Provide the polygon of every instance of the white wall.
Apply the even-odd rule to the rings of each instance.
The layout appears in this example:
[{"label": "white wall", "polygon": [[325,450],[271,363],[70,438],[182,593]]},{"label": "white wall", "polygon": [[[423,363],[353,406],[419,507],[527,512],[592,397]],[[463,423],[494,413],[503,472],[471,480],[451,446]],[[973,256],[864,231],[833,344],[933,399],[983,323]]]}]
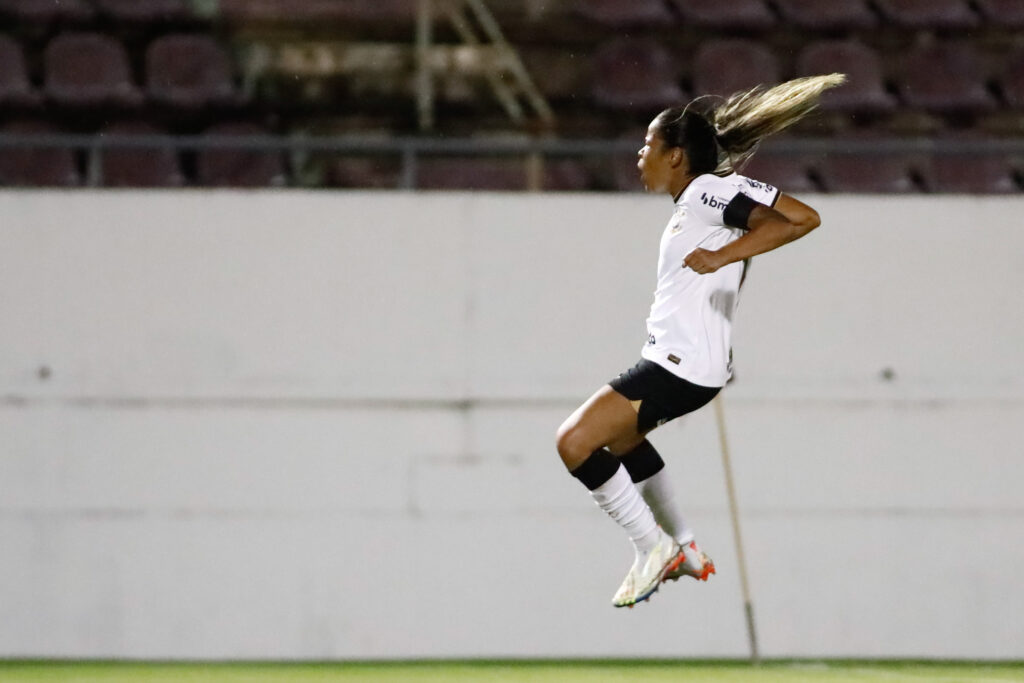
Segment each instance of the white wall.
[{"label": "white wall", "polygon": [[[609,600],[631,561],[628,541],[562,468],[553,449],[553,430],[576,404],[638,357],[652,285],[658,238],[669,209],[666,199],[629,196],[546,196],[268,192],[0,192],[0,656],[223,658],[503,656],[744,656],[746,635],[713,414],[707,409],[655,433],[703,544],[720,569],[708,584],[675,583],[635,610],[614,610]],[[725,400],[763,655],[1024,658],[1022,427],[1024,423],[1024,232],[1014,219],[1024,206],[1018,199],[816,197],[825,226],[801,242],[756,260],[742,302],[736,340],[737,378]]]}]

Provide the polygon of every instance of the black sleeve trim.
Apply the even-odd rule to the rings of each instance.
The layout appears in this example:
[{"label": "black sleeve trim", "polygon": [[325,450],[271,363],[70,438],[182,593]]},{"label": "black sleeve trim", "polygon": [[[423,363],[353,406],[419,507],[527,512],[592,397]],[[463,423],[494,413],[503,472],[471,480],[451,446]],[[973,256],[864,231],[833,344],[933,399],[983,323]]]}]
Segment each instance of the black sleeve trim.
[{"label": "black sleeve trim", "polygon": [[770,205],[771,208],[774,208],[782,194],[782,192],[779,188],[775,188],[775,192],[774,196]]},{"label": "black sleeve trim", "polygon": [[723,221],[726,226],[735,228],[748,229],[748,221],[751,214],[758,202],[741,192],[736,195],[729,203],[726,207],[723,213]]}]

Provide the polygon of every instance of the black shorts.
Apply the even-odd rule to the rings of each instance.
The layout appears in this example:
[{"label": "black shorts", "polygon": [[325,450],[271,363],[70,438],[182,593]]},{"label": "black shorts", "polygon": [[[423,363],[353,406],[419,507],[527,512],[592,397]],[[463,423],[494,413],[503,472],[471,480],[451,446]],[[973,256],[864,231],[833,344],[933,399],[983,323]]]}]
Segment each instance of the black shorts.
[{"label": "black shorts", "polygon": [[609,383],[614,390],[631,401],[639,401],[637,429],[639,433],[644,433],[673,419],[701,408],[712,400],[720,391],[721,387],[707,387],[694,384],[676,376],[652,361],[641,359],[636,365],[620,375]]}]

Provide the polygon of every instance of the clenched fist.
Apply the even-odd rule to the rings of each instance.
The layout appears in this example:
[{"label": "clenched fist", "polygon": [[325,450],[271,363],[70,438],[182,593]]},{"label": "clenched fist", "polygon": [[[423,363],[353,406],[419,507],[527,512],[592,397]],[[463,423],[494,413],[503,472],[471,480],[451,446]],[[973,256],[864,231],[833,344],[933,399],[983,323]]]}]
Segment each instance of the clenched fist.
[{"label": "clenched fist", "polygon": [[698,248],[686,256],[683,262],[683,267],[688,267],[695,272],[699,274],[706,274],[714,272],[724,265],[726,265],[724,261],[717,252]]}]

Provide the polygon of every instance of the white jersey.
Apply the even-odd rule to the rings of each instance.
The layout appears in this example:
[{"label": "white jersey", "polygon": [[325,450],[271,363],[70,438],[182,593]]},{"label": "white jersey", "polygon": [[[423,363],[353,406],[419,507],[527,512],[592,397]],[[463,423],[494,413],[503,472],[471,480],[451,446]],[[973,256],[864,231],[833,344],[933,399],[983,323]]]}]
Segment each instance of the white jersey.
[{"label": "white jersey", "polygon": [[701,275],[682,265],[684,258],[696,249],[717,250],[744,234],[744,228],[727,226],[726,208],[741,193],[759,203],[774,206],[781,192],[773,186],[733,173],[725,176],[706,174],[694,178],[678,199],[672,216],[661,238],[656,292],[647,323],[648,341],[642,351],[642,356],[691,383],[709,387],[723,387],[731,376],[731,329],[745,266],[742,262],[732,263],[712,273]]}]

